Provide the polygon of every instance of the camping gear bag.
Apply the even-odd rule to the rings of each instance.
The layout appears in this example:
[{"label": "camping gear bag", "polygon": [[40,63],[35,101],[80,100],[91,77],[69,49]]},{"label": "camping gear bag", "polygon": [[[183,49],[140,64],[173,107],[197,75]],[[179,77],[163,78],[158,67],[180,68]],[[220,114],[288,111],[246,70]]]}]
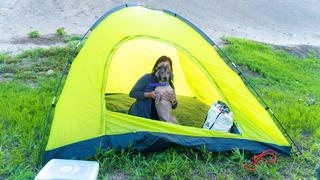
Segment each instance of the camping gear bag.
[{"label": "camping gear bag", "polygon": [[218,101],[212,105],[208,112],[208,114],[205,121],[203,125],[203,128],[206,129],[219,131],[226,132],[230,132],[231,129],[233,125],[232,113],[229,108],[226,104],[220,101]]}]

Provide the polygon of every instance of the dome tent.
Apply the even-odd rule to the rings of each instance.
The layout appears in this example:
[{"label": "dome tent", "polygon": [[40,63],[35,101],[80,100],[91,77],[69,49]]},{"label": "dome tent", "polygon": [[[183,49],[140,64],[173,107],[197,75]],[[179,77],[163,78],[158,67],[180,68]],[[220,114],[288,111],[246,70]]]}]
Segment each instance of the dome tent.
[{"label": "dome tent", "polygon": [[[55,158],[74,158],[81,159],[92,156],[96,153],[97,148],[105,149],[112,148],[118,150],[130,147],[138,151],[147,151],[176,144],[189,147],[199,148],[205,145],[208,151],[224,151],[236,148],[258,153],[268,149],[272,149],[281,154],[291,154],[291,146],[285,138],[266,110],[250,92],[241,79],[220,57],[214,47],[214,42],[199,29],[187,20],[177,14],[164,10],[156,10],[134,5],[124,5],[106,12],[88,31],[84,37],[89,35],[79,53],[73,61],[66,81],[56,106],[48,141],[45,150],[45,161]],[[175,77],[176,94],[196,98],[209,106],[214,102],[220,100],[227,103],[231,110],[242,134],[234,134],[172,124],[109,111],[105,107],[105,93],[129,93],[134,84],[142,74],[149,72],[157,57],[165,54],[172,59]]]}]

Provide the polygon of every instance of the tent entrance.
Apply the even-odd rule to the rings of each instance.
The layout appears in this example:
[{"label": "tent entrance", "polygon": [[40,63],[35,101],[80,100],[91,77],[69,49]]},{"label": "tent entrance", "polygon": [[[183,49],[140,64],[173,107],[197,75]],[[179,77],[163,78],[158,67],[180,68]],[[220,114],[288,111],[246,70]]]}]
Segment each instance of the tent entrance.
[{"label": "tent entrance", "polygon": [[123,93],[128,94],[138,79],[145,74],[150,73],[155,62],[160,56],[165,55],[171,58],[173,63],[174,84],[177,95],[196,98],[209,106],[214,102],[218,100],[223,100],[224,98],[220,91],[215,84],[201,67],[196,59],[194,59],[190,53],[176,45],[156,39],[152,39],[148,37],[144,38],[141,38],[125,40],[119,43],[119,45],[110,56],[108,60],[105,74],[106,76],[105,94],[118,93]]},{"label": "tent entrance", "polygon": [[173,63],[174,84],[179,104],[178,108],[174,112],[180,124],[190,126],[201,127],[209,109],[212,103],[218,100],[222,100],[219,90],[197,63],[197,60],[193,58],[191,54],[179,47],[156,39],[146,38],[139,38],[135,39],[126,40],[120,43],[109,58],[106,70],[106,83],[105,94],[110,95],[111,96],[106,96],[106,106],[107,110],[123,113],[127,113],[128,109],[135,100],[127,95],[139,78],[145,74],[150,73],[157,59],[161,56],[165,55],[171,58]]}]

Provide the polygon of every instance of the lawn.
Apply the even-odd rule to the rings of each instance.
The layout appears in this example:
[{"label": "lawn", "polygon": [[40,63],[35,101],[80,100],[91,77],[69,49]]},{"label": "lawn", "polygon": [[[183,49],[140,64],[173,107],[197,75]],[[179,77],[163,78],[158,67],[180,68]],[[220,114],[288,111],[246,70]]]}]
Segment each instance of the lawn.
[{"label": "lawn", "polygon": [[[98,152],[91,160],[97,160],[100,164],[99,179],[132,177],[141,179],[145,177],[154,178],[190,179],[192,177],[196,179],[207,178],[233,178],[237,177],[258,178],[316,178],[316,170],[320,163],[320,59],[315,56],[311,50],[306,57],[296,57],[278,48],[268,45],[241,39],[228,38],[224,49],[227,53],[243,71],[250,82],[254,83],[255,87],[277,115],[283,125],[296,142],[302,147],[303,155],[279,156],[276,164],[270,164],[260,163],[255,172],[248,172],[242,167],[243,163],[248,161],[252,155],[235,149],[229,152],[221,153],[206,152],[205,147],[201,150],[179,147],[173,147],[162,151],[145,154],[128,151],[116,152],[112,150],[105,152]],[[0,179],[32,179],[37,172],[36,163],[38,149],[40,144],[41,132],[44,127],[46,115],[49,109],[55,89],[62,71],[74,44],[70,43],[67,47],[53,47],[49,49],[37,49],[24,52],[15,56],[0,52]],[[191,109],[197,109],[197,103],[190,99],[180,97],[179,101],[185,112],[176,112],[178,120],[182,114],[191,117],[202,117],[208,107],[203,106],[197,113],[191,113]],[[110,97],[112,103],[106,105],[115,110],[123,111],[124,107],[114,102],[121,97],[116,96]],[[126,108],[131,102],[126,98],[122,98]],[[191,122],[185,125],[200,126],[199,122]]]}]

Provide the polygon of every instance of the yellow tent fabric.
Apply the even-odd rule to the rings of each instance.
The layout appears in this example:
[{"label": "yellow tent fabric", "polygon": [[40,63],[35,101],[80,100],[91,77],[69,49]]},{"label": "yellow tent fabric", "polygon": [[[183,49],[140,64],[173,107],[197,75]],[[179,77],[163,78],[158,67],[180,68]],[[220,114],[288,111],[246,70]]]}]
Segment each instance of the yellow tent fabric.
[{"label": "yellow tent fabric", "polygon": [[[56,107],[46,151],[48,158],[78,156],[69,152],[64,156],[62,147],[76,148],[79,143],[87,147],[92,146],[93,140],[98,143],[104,142],[112,147],[117,147],[115,137],[122,139],[121,147],[125,147],[127,141],[134,141],[135,135],[139,137],[143,133],[150,135],[163,138],[171,142],[183,144],[188,140],[181,140],[182,137],[198,138],[199,143],[205,138],[204,144],[209,145],[211,140],[220,138],[221,139],[235,140],[235,147],[238,142],[251,142],[267,145],[260,148],[279,147],[278,150],[284,148],[286,152],[290,152],[290,145],[267,112],[245,86],[240,77],[228,67],[202,33],[183,19],[162,10],[153,10],[139,6],[124,6],[105,14],[93,27],[89,36],[81,50],[73,62],[70,71]],[[165,123],[108,111],[105,108],[105,93],[128,93],[138,78],[150,71],[155,60],[162,55],[166,55],[172,58],[175,77],[175,83],[177,94],[197,98],[209,105],[218,100],[226,102],[233,112],[242,134],[225,133]],[[244,143],[244,149],[258,152],[257,148],[250,145],[246,148]],[[231,144],[222,143],[223,150],[232,148]],[[219,145],[212,146],[212,150],[219,150]]]}]

